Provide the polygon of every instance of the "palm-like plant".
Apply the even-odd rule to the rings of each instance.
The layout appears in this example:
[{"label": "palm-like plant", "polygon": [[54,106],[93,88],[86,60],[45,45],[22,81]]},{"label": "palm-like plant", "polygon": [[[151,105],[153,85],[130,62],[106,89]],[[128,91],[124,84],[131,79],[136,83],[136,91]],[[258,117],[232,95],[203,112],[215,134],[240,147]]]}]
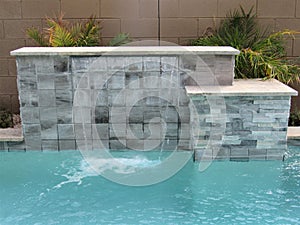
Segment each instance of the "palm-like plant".
[{"label": "palm-like plant", "polygon": [[286,57],[284,46],[284,41],[287,36],[292,36],[298,32],[288,30],[275,33],[268,35],[267,30],[261,30],[258,25],[256,20],[256,16],[253,12],[253,7],[247,14],[241,6],[240,11],[236,10],[229,13],[221,23],[219,28],[215,31],[213,35],[202,37],[192,41],[192,45],[209,46],[231,46],[237,49],[241,52],[236,58],[235,77],[238,78],[265,78],[263,79],[275,78],[285,83],[294,82],[299,82],[300,69],[298,65]]},{"label": "palm-like plant", "polygon": [[124,45],[128,44],[131,40],[128,33],[120,33],[117,35],[112,39],[110,41],[108,44],[110,46],[117,46]]},{"label": "palm-like plant", "polygon": [[61,47],[80,46],[96,46],[100,44],[100,29],[101,29],[99,25],[96,21],[94,17],[90,17],[85,23],[76,22],[78,23],[72,24],[64,20],[62,15],[57,18],[58,19],[53,19],[47,18],[47,22],[48,28],[47,28],[41,32],[35,28],[31,28],[27,29],[27,35],[35,41],[41,46]]}]

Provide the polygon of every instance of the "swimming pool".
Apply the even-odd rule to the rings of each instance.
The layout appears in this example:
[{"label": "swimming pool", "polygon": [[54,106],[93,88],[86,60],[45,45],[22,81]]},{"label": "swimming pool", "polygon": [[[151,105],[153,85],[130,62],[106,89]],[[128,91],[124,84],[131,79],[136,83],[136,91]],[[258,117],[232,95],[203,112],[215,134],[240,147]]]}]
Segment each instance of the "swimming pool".
[{"label": "swimming pool", "polygon": [[[134,187],[119,185],[96,175],[85,162],[79,151],[10,153],[0,152],[0,225],[13,224],[152,224],[300,224],[300,147],[289,146],[288,156],[285,162],[277,161],[226,162],[214,162],[205,172],[199,172],[197,163],[188,162],[183,169],[174,176],[164,182],[154,185],[142,187]],[[155,158],[135,158],[135,162],[150,163],[157,162]]]}]

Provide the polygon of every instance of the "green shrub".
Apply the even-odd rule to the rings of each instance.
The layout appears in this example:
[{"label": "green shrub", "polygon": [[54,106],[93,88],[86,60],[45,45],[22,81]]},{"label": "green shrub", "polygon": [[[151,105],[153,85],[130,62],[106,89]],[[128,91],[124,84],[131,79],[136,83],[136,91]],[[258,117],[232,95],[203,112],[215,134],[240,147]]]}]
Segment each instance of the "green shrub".
[{"label": "green shrub", "polygon": [[130,34],[124,33],[120,33],[112,39],[109,43],[108,45],[111,46],[117,46],[124,45],[130,42],[131,41],[129,35]]},{"label": "green shrub", "polygon": [[290,115],[288,123],[289,126],[300,126],[300,111],[297,109],[293,111],[290,114]]},{"label": "green shrub", "polygon": [[[87,21],[83,22],[77,22],[72,24],[65,20],[64,21],[62,15],[55,19],[49,18],[46,19],[48,27],[42,31],[34,27],[27,29],[26,34],[31,38],[39,45],[45,47],[70,47],[93,46],[99,46],[101,37],[100,32],[101,28],[99,23],[96,21],[95,17],[91,16]],[[109,42],[109,46],[117,46],[121,45],[126,44],[130,41],[129,35],[125,33],[120,33]]]},{"label": "green shrub", "polygon": [[0,109],[0,128],[6,128],[13,127],[13,117],[11,113],[3,109]]},{"label": "green shrub", "polygon": [[62,15],[55,19],[47,18],[47,22],[48,28],[47,28],[40,32],[37,28],[31,28],[27,29],[27,35],[35,41],[41,46],[54,47],[60,47],[83,46],[96,46],[100,44],[100,25],[96,21],[94,17],[90,17],[86,22],[77,22],[72,24],[64,20]]},{"label": "green shrub", "polygon": [[286,37],[295,35],[297,32],[288,30],[282,31],[276,33],[268,34],[267,30],[262,30],[258,25],[256,19],[256,15],[252,12],[252,8],[247,14],[241,6],[240,10],[235,10],[229,13],[216,30],[211,35],[202,37],[192,41],[191,45],[208,46],[231,46],[241,51],[240,54],[236,57],[235,78],[262,78],[267,79],[274,78],[285,83],[295,82],[299,82],[300,68],[293,60],[287,58],[284,46]]}]

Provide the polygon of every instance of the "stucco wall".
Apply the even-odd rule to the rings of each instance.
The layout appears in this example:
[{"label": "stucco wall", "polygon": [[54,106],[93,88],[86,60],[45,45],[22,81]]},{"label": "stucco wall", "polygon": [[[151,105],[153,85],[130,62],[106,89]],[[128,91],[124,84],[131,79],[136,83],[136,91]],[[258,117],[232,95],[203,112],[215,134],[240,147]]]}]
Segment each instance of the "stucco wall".
[{"label": "stucco wall", "polygon": [[[45,25],[45,16],[51,17],[61,11],[64,13],[66,19],[75,20],[89,17],[92,13],[102,22],[102,40],[104,45],[112,37],[121,32],[128,32],[132,38],[139,40],[142,39],[158,39],[159,33],[162,40],[174,42],[180,44],[186,44],[188,40],[202,35],[205,31],[207,27],[212,27],[218,24],[229,9],[238,8],[241,4],[245,9],[249,9],[253,5],[259,21],[263,26],[268,26],[270,30],[291,29],[300,30],[300,0],[211,0],[160,0],[160,4],[158,7],[158,0],[41,0],[0,0],[0,106],[11,110],[15,112],[19,111],[18,98],[16,80],[16,70],[15,59],[9,56],[9,52],[14,49],[24,46],[32,46],[35,44],[25,36],[25,29],[31,26],[43,28]],[[289,40],[287,50],[289,55],[294,56],[300,56],[300,39],[296,37],[294,40]],[[158,13],[160,18],[160,23],[158,23]]]}]

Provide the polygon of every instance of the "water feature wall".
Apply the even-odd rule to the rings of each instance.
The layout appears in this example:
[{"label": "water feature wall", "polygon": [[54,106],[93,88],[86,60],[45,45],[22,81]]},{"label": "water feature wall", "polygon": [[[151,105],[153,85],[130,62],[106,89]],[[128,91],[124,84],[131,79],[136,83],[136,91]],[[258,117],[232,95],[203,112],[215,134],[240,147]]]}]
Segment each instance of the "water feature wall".
[{"label": "water feature wall", "polygon": [[[214,48],[201,48],[197,50],[174,47],[157,48],[153,47],[126,47],[119,48],[24,48],[13,53],[17,55],[18,83],[25,144],[25,148],[32,150],[48,149],[57,150],[76,149],[80,141],[84,139],[88,144],[90,149],[102,147],[113,149],[153,149],[157,148],[170,149],[192,149],[190,134],[190,121],[189,100],[184,89],[185,85],[194,82],[189,75],[190,70],[201,70],[200,82],[213,86],[217,82],[224,84],[232,83],[233,76],[233,54],[236,50],[229,48],[218,49]],[[201,59],[200,63],[195,60],[197,56]],[[227,75],[221,73],[226,71]],[[216,80],[212,74],[216,76]]]},{"label": "water feature wall", "polygon": [[[289,114],[290,98],[295,92],[281,84],[272,82],[279,90],[262,94],[266,89],[262,87],[263,91],[255,92],[256,83],[243,86],[244,91],[229,90],[225,88],[239,86],[238,82],[234,82],[234,57],[239,51],[229,47],[182,47],[178,46],[160,47],[135,47],[112,48],[108,47],[84,48],[24,48],[11,52],[17,59],[19,97],[24,139],[23,143],[14,143],[7,145],[9,149],[44,150],[57,150],[80,149],[83,142],[86,149],[130,149],[141,150],[164,149],[196,150],[196,159],[247,159],[251,158],[266,159],[282,157],[285,147],[287,120]],[[269,157],[271,146],[275,157]],[[272,138],[278,139],[277,143],[271,142]],[[226,94],[226,90],[235,94]],[[278,109],[278,104],[284,105]]]}]

